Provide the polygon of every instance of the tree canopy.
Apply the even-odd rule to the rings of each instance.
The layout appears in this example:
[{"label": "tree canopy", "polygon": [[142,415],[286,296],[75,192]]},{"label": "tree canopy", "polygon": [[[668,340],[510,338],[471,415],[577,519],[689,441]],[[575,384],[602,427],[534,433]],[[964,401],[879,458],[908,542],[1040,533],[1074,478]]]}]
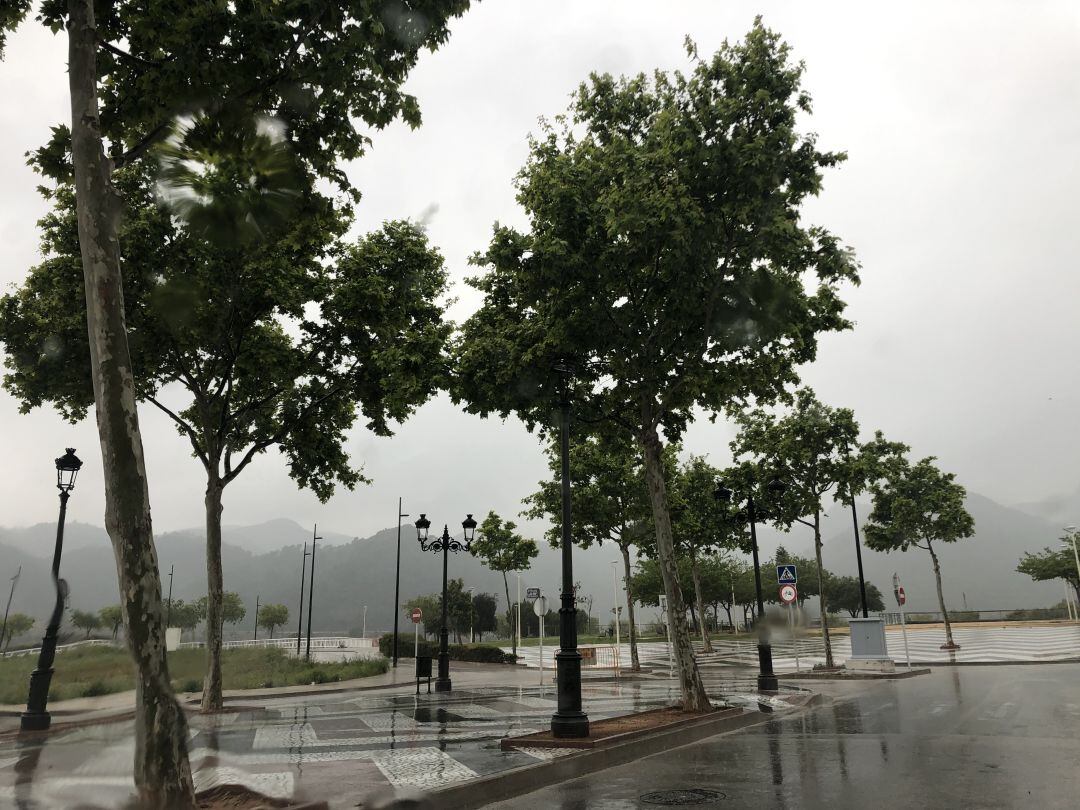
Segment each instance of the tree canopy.
[{"label": "tree canopy", "polygon": [[1056,579],[1062,579],[1069,583],[1080,598],[1080,573],[1077,569],[1075,558],[1071,546],[1055,549],[1048,547],[1037,553],[1025,552],[1017,566],[1017,571],[1027,575],[1035,581],[1048,581]]},{"label": "tree canopy", "polygon": [[271,638],[273,638],[274,630],[279,627],[284,625],[288,622],[289,614],[288,608],[282,604],[273,603],[260,606],[259,613],[257,618],[259,626],[265,628],[269,633]]},{"label": "tree canopy", "polygon": [[4,637],[0,639],[0,648],[8,649],[12,640],[29,632],[33,627],[35,623],[35,618],[19,612],[8,614]]},{"label": "tree canopy", "polygon": [[75,609],[71,613],[71,623],[75,627],[85,631],[85,638],[89,638],[92,632],[101,626],[101,619],[97,613]]},{"label": "tree canopy", "polygon": [[111,628],[112,636],[114,640],[117,636],[119,629],[123,622],[123,617],[121,605],[112,605],[104,607],[99,610],[99,615],[102,625]]}]

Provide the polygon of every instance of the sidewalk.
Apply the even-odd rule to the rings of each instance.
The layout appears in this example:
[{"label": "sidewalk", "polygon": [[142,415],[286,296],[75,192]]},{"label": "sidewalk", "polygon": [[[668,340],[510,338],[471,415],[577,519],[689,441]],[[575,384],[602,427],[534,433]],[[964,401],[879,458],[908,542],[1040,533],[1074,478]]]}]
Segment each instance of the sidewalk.
[{"label": "sidewalk", "polygon": [[[383,690],[415,693],[413,659],[403,659],[399,666],[379,675],[330,683],[241,690],[224,690],[226,707],[279,698],[292,698]],[[72,699],[51,703],[48,708],[53,717],[53,727],[61,729],[93,723],[124,720],[132,716],[135,708],[135,690],[100,696]],[[508,665],[452,662],[452,679],[455,686],[483,685],[496,681],[502,685],[521,686],[537,685],[537,673],[524,667]],[[18,731],[25,705],[0,704],[0,736]],[[180,693],[177,697],[190,712],[198,711],[200,696],[196,693]],[[427,687],[421,684],[421,692]]]},{"label": "sidewalk", "polygon": [[[271,797],[326,800],[333,807],[354,807],[377,793],[400,789],[430,790],[572,754],[569,749],[500,749],[498,740],[546,728],[557,705],[554,687],[536,685],[537,673],[524,668],[461,665],[453,667],[454,692],[415,695],[412,685],[399,682],[364,692],[266,695],[256,701],[232,698],[236,712],[190,716],[190,758],[198,790],[222,784],[243,784]],[[92,795],[97,807],[121,806],[132,795],[133,725],[131,721],[90,724],[43,737],[0,739],[0,806],[11,800],[31,809],[73,805]],[[585,709],[593,721],[666,705],[678,699],[678,686],[671,681],[610,683],[586,682],[582,689]],[[711,682],[709,691],[717,704],[759,711],[759,696],[741,683]],[[783,712],[792,708],[782,699],[769,698],[770,708]]]}]

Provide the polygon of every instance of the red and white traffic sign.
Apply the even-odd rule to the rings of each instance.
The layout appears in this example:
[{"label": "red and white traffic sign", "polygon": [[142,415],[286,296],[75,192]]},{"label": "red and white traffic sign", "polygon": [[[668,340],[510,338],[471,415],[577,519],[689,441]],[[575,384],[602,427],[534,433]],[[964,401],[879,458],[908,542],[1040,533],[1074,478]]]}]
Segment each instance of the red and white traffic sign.
[{"label": "red and white traffic sign", "polygon": [[903,606],[906,602],[906,595],[903,586],[898,586],[895,593],[896,598],[899,605]]},{"label": "red and white traffic sign", "polygon": [[789,584],[785,584],[780,587],[779,594],[781,602],[785,604],[791,604],[795,602],[797,598],[797,591],[796,586]]},{"label": "red and white traffic sign", "polygon": [[418,606],[412,609],[410,616],[411,619],[414,624],[419,624],[422,620],[423,615],[422,611]]}]

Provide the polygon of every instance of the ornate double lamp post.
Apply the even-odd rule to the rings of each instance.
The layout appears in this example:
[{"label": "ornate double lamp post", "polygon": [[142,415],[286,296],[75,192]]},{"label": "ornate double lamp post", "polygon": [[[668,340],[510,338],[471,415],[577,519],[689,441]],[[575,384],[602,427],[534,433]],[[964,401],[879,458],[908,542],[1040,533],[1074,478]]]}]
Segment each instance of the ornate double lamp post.
[{"label": "ornate double lamp post", "polygon": [[474,537],[477,524],[470,513],[462,523],[464,539],[459,541],[451,537],[445,524],[442,536],[429,542],[428,533],[431,523],[423,512],[415,523],[419,543],[423,551],[442,552],[443,558],[442,599],[441,613],[440,646],[438,657],[438,672],[435,684],[435,692],[451,692],[451,681],[449,671],[448,632],[448,554],[451,550],[456,553],[469,550]]},{"label": "ornate double lamp post", "polygon": [[[759,691],[778,691],[778,681],[773,669],[771,646],[765,616],[758,546],[756,535],[756,522],[764,516],[757,511],[752,486],[748,486],[744,495],[747,509],[738,513],[737,520],[748,523],[750,527],[757,607],[758,647],[759,664],[758,687]],[[737,493],[718,482],[714,494],[715,499],[722,504],[738,503]],[[774,478],[765,486],[770,498],[775,502],[786,490],[788,486],[778,479]]]},{"label": "ornate double lamp post", "polygon": [[73,448],[67,448],[65,455],[56,460],[57,480],[60,502],[58,525],[51,571],[56,588],[56,602],[42,644],[36,668],[31,674],[27,709],[21,716],[21,730],[33,731],[49,729],[51,717],[46,707],[51,680],[59,627],[64,608],[68,590],[66,582],[59,578],[59,573],[67,502],[82,464],[76,456]]}]

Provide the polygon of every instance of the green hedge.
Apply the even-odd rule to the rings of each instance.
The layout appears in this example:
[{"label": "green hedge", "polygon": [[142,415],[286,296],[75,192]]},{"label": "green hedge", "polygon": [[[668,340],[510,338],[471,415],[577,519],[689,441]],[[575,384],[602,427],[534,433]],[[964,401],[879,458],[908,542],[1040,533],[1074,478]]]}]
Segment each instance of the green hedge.
[{"label": "green hedge", "polygon": [[[516,662],[516,656],[504,652],[497,646],[485,644],[451,644],[448,648],[450,660],[485,663],[504,663],[511,664]],[[413,658],[415,641],[401,634],[399,637],[398,658]],[[379,651],[388,658],[393,655],[393,633],[386,633],[379,638]],[[419,653],[421,657],[436,657],[438,652],[438,646],[422,639],[419,643]]]}]

